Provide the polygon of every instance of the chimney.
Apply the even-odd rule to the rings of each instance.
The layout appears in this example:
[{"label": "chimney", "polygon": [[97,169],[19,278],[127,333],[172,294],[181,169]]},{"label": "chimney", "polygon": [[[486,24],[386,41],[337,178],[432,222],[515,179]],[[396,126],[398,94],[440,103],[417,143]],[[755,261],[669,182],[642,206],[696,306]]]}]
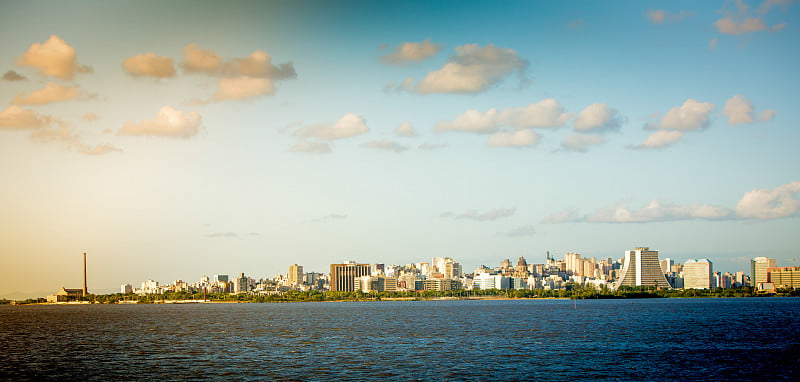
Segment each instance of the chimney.
[{"label": "chimney", "polygon": [[83,256],[83,294],[84,296],[88,295],[87,285],[86,268],[86,254],[84,251]]}]

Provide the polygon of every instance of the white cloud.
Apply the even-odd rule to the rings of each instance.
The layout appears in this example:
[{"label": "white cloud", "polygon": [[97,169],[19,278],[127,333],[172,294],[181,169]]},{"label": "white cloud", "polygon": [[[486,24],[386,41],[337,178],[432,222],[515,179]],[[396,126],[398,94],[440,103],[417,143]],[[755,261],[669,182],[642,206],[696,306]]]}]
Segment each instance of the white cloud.
[{"label": "white cloud", "polygon": [[397,152],[402,152],[407,150],[408,148],[405,146],[395,142],[386,140],[373,140],[359,145],[359,147],[365,148],[369,148],[383,150]]},{"label": "white cloud", "polygon": [[332,124],[327,122],[319,124],[306,126],[299,129],[294,133],[295,136],[306,137],[312,137],[325,140],[333,140],[351,137],[365,133],[369,131],[364,118],[358,115],[351,113],[347,113],[336,122]]},{"label": "white cloud", "polygon": [[243,76],[232,78],[220,78],[218,81],[218,89],[211,100],[215,101],[236,100],[247,100],[256,97],[274,94],[275,88],[272,81],[268,78],[257,78]]},{"label": "white cloud", "polygon": [[496,131],[499,127],[500,123],[500,114],[497,109],[493,108],[485,112],[481,112],[477,110],[469,110],[456,116],[453,121],[442,121],[436,124],[435,130],[439,131],[457,131],[479,133],[487,133]]},{"label": "white cloud", "polygon": [[619,130],[625,119],[618,111],[610,107],[604,103],[596,103],[587,107],[579,113],[573,124],[577,131],[586,132],[590,132]]},{"label": "white cloud", "polygon": [[542,136],[529,129],[524,130],[519,130],[511,132],[497,132],[488,137],[487,145],[491,147],[528,147],[537,144],[540,140]]},{"label": "white cloud", "polygon": [[418,146],[418,149],[425,151],[431,151],[440,149],[448,147],[448,145],[446,144],[435,144],[429,143],[425,142],[427,143],[423,143]]},{"label": "white cloud", "polygon": [[301,139],[289,150],[295,152],[306,153],[327,154],[331,152],[330,143],[306,139]]},{"label": "white cloud", "polygon": [[735,210],[738,217],[752,219],[772,219],[796,216],[800,210],[800,181],[794,181],[787,184],[779,186],[773,189],[755,189],[745,193],[736,206]]},{"label": "white cloud", "polygon": [[529,237],[535,235],[535,230],[533,225],[527,225],[518,227],[509,231],[501,233],[500,235],[510,237]]},{"label": "white cloud", "polygon": [[17,65],[25,67],[33,67],[39,70],[40,74],[66,80],[73,80],[75,73],[85,73],[93,71],[89,66],[78,65],[75,49],[67,44],[64,40],[55,35],[51,35],[49,39],[42,44],[34,43],[30,47],[23,55],[16,60]]},{"label": "white cloud", "polygon": [[197,135],[202,118],[197,112],[183,112],[168,106],[163,106],[159,111],[155,119],[149,120],[145,120],[140,123],[127,122],[124,127],[117,132],[118,135],[141,136],[145,135],[186,139]]},{"label": "white cloud", "polygon": [[394,131],[396,135],[408,137],[412,137],[417,135],[416,132],[410,122],[406,121],[400,124]]},{"label": "white cloud", "polygon": [[733,125],[750,123],[754,123],[753,114],[754,109],[752,103],[743,96],[739,95],[734,95],[733,97],[727,100],[724,108],[722,114],[729,118],[729,124]]},{"label": "white cloud", "polygon": [[442,121],[436,124],[436,131],[458,131],[478,133],[492,133],[504,126],[520,129],[537,128],[556,128],[563,127],[568,120],[572,118],[572,114],[565,113],[563,108],[555,99],[545,99],[537,103],[533,103],[525,107],[510,108],[499,111],[493,108],[483,113],[477,110],[469,110],[459,115],[452,121]]},{"label": "white cloud", "polygon": [[145,77],[166,78],[175,76],[174,60],[171,58],[159,56],[151,52],[144,54],[139,54],[124,60],[122,66],[125,72],[135,77]]},{"label": "white cloud", "polygon": [[20,108],[20,106],[12,105],[0,112],[0,128],[15,129],[37,128],[44,127],[55,121],[55,119],[49,116],[37,114],[34,110]]},{"label": "white cloud", "polygon": [[438,70],[428,73],[426,77],[416,84],[414,90],[421,94],[448,93],[476,93],[484,91],[496,84],[515,72],[519,73],[524,83],[524,72],[528,65],[527,61],[519,57],[516,51],[509,49],[496,47],[491,44],[481,47],[476,44],[468,44],[454,48],[456,53],[445,66]]},{"label": "white cloud", "polygon": [[589,222],[606,223],[640,223],[698,219],[709,220],[727,219],[732,215],[732,211],[724,207],[696,203],[692,205],[686,206],[677,205],[673,203],[656,198],[640,209],[636,210],[632,210],[620,203],[614,203],[607,207],[598,210],[593,214],[585,217],[585,221]]},{"label": "white cloud", "polygon": [[765,121],[771,120],[778,112],[774,110],[765,110],[760,113],[759,114],[757,119],[754,116],[754,108],[751,102],[742,95],[736,95],[727,100],[724,108],[722,114],[729,118],[729,125],[747,124],[756,122],[758,120]]},{"label": "white cloud", "polygon": [[775,110],[764,110],[759,113],[759,120],[762,121],[771,121],[775,116],[778,112]]},{"label": "white cloud", "polygon": [[705,128],[709,125],[711,112],[715,109],[716,105],[706,102],[701,102],[691,99],[687,99],[681,106],[670,109],[655,125],[650,124],[649,128],[655,128],[677,130],[687,131]]},{"label": "white cloud", "polygon": [[66,101],[75,99],[79,97],[83,94],[77,85],[69,87],[58,84],[50,83],[46,83],[45,88],[32,92],[26,96],[24,92],[17,95],[11,102],[12,104],[19,105],[42,105],[62,101]]},{"label": "white cloud", "polygon": [[600,134],[569,134],[562,143],[562,147],[568,150],[580,152],[586,152],[590,146],[599,145],[605,143],[606,141],[605,137]]},{"label": "white cloud", "polygon": [[503,218],[507,218],[513,216],[517,208],[501,209],[493,209],[481,213],[475,210],[467,210],[459,214],[455,214],[449,211],[441,214],[440,217],[445,218],[452,218],[462,220],[487,221],[491,221]]},{"label": "white cloud", "polygon": [[557,224],[573,222],[579,222],[584,220],[584,217],[578,215],[578,211],[572,208],[568,208],[561,211],[557,213],[552,214],[543,219],[541,223],[546,224]]},{"label": "white cloud", "polygon": [[661,130],[652,134],[643,142],[639,145],[634,147],[641,148],[655,148],[653,149],[663,148],[673,144],[677,142],[684,136],[684,132],[678,131]]},{"label": "white cloud", "polygon": [[569,113],[565,113],[562,105],[556,99],[548,98],[539,102],[530,104],[524,107],[504,109],[500,114],[499,121],[502,124],[520,129],[529,128],[562,128],[573,115]]},{"label": "white cloud", "polygon": [[393,52],[381,57],[381,61],[388,64],[397,65],[403,65],[412,62],[419,62],[433,56],[441,50],[441,46],[432,42],[431,39],[427,39],[420,43],[414,42],[408,42],[404,43],[399,46],[394,48]]},{"label": "white cloud", "polygon": [[773,189],[755,189],[744,194],[733,210],[725,207],[707,204],[696,203],[689,205],[680,205],[657,198],[639,209],[631,209],[621,202],[613,203],[606,207],[596,210],[593,214],[582,216],[574,209],[566,209],[560,212],[547,216],[541,223],[546,224],[554,224],[574,222],[611,223],[642,223],[687,220],[712,220],[757,219],[764,220],[791,217],[800,215],[800,181],[793,181],[787,184],[779,186]]}]

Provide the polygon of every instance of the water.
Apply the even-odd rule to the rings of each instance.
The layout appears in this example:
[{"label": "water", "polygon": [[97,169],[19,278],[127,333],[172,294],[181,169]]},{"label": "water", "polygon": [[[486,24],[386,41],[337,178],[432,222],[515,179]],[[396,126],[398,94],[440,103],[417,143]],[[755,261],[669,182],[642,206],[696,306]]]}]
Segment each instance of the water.
[{"label": "water", "polygon": [[184,380],[188,379],[279,380],[573,380],[797,380],[800,360],[800,298],[728,299],[658,299],[573,301],[546,300],[302,303],[264,304],[0,306],[0,380],[104,380]]}]

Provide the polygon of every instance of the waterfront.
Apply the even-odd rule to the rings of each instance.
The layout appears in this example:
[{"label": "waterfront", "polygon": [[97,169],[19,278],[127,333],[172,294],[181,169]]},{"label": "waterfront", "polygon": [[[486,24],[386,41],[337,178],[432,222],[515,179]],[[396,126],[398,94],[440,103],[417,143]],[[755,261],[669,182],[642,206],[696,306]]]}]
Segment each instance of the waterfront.
[{"label": "waterfront", "polygon": [[788,298],[739,299],[535,300],[370,302],[256,304],[0,306],[0,336],[6,352],[0,364],[2,379],[116,380],[251,379],[301,380],[382,379],[423,380],[524,380],[537,379],[674,380],[795,379],[800,345],[800,299]]}]

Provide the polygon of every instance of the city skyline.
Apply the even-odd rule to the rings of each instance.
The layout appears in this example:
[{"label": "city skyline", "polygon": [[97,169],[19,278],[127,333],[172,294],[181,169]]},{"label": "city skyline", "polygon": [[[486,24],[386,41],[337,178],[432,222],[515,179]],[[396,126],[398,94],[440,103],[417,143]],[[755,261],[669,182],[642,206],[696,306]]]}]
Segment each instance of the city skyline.
[{"label": "city skyline", "polygon": [[791,0],[740,2],[462,2],[458,3],[337,1],[257,2],[13,2],[0,5],[0,81],[0,235],[0,297],[16,294],[39,296],[78,282],[77,255],[88,252],[89,289],[116,290],[120,280],[188,278],[214,270],[236,275],[240,272],[278,273],[293,263],[318,272],[341,260],[393,263],[437,257],[459,258],[465,270],[503,258],[544,259],[546,251],[616,259],[635,246],[650,246],[673,260],[710,259],[721,272],[747,271],[751,260],[764,255],[783,265],[796,265],[800,202],[800,161],[797,153],[800,118],[792,93],[800,84],[796,69],[800,62],[800,6]]}]

